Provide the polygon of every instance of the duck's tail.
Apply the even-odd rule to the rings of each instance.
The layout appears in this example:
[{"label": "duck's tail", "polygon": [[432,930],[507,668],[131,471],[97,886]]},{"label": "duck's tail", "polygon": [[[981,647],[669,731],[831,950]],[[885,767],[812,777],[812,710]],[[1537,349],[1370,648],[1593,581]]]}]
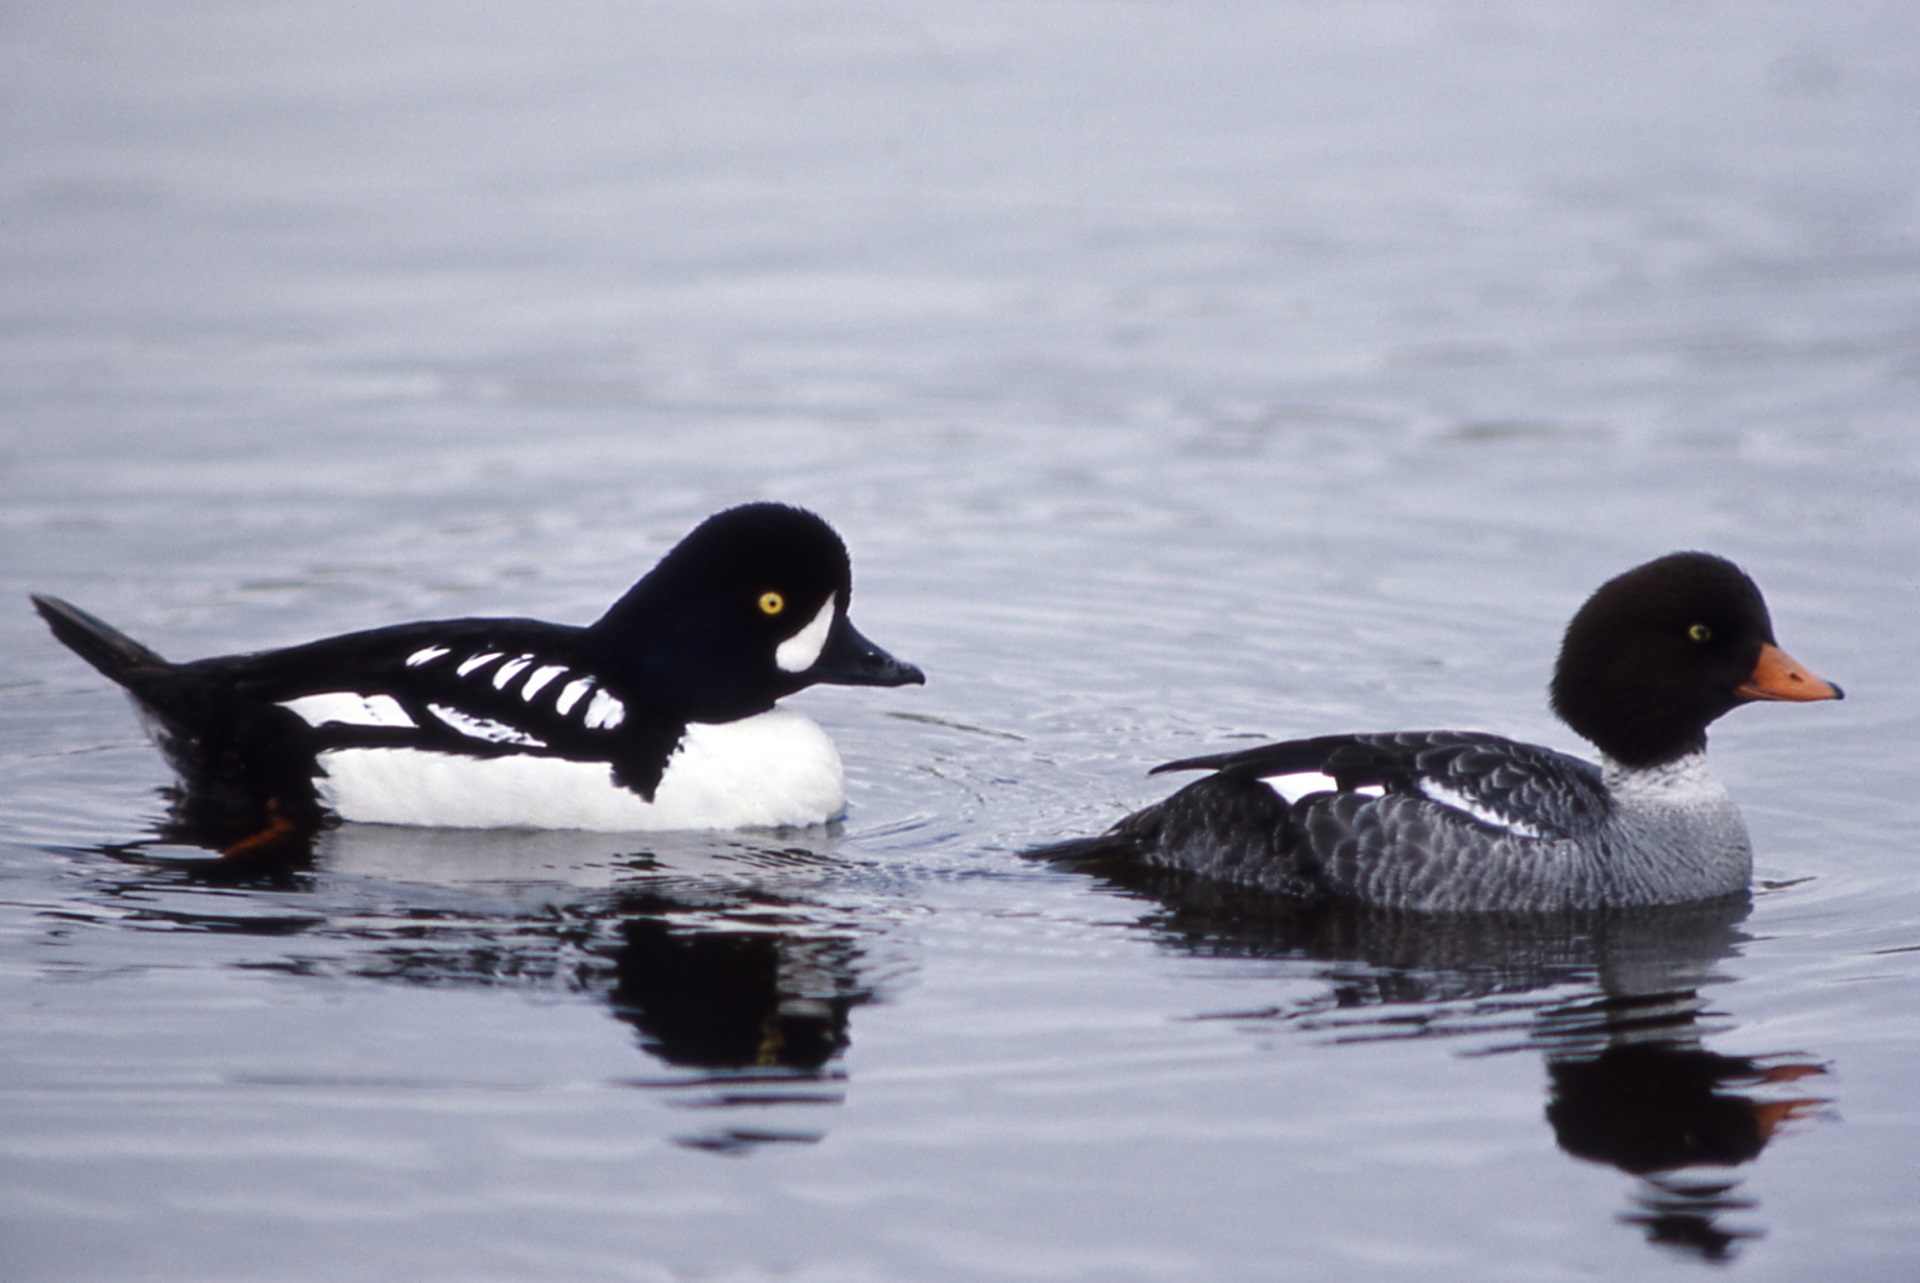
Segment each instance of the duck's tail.
[{"label": "duck's tail", "polygon": [[1052,863],[1061,867],[1097,871],[1109,861],[1137,859],[1142,853],[1142,845],[1136,837],[1116,830],[1093,836],[1066,839],[1023,850],[1021,854],[1028,858]]},{"label": "duck's tail", "polygon": [[142,675],[174,667],[157,653],[96,617],[58,598],[35,594],[31,598],[38,612],[48,624],[56,638],[104,675],[124,687],[133,688]]},{"label": "duck's tail", "polygon": [[174,797],[171,817],[163,831],[170,841],[192,842],[237,857],[300,855],[311,850],[310,837],[325,818],[313,785],[311,752],[286,750],[287,733],[305,728],[296,716],[272,705],[239,697],[215,664],[175,664],[98,618],[58,598],[35,594],[31,600],[58,640],[132,696],[148,733],[179,774],[183,786]]}]

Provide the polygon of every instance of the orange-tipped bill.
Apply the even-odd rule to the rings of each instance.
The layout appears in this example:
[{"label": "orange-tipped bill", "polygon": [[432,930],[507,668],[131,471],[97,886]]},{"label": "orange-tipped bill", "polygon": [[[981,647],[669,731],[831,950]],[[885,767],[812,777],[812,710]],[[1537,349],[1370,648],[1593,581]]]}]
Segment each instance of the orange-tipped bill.
[{"label": "orange-tipped bill", "polygon": [[1845,698],[1839,687],[1815,675],[1774,644],[1763,643],[1758,660],[1747,681],[1736,688],[1736,693],[1746,700],[1809,701]]},{"label": "orange-tipped bill", "polygon": [[1803,1098],[1791,1100],[1754,1103],[1754,1115],[1755,1129],[1760,1138],[1769,1140],[1781,1126],[1803,1117],[1829,1102],[1819,1098]]}]

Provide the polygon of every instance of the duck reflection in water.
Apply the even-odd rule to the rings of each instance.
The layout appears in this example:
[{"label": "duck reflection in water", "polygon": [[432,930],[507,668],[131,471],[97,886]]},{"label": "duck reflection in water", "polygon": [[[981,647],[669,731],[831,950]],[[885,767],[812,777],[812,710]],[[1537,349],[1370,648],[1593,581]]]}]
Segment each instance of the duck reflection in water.
[{"label": "duck reflection in water", "polygon": [[[634,1028],[640,1046],[667,1066],[700,1073],[635,1084],[659,1089],[691,1108],[766,1111],[788,1106],[832,1106],[844,1101],[844,1076],[836,1064],[848,1046],[850,1011],[873,996],[857,978],[863,952],[853,936],[794,920],[818,909],[760,891],[742,891],[716,904],[710,892],[698,906],[652,890],[619,896],[604,946],[596,951],[600,967],[583,976],[583,986],[603,995],[615,1015]],[[769,1144],[813,1143],[825,1136],[818,1128],[729,1125],[678,1140],[683,1146],[738,1154]]]},{"label": "duck reflection in water", "polygon": [[1829,1101],[1807,1094],[1804,1080],[1826,1073],[1820,1062],[1798,1052],[1763,1056],[1724,1055],[1705,1046],[1708,1035],[1729,1033],[1734,1022],[1708,1009],[1700,991],[1716,982],[1715,967],[1738,951],[1751,902],[1746,895],[1666,908],[1555,914],[1420,915],[1349,906],[1308,905],[1174,873],[1101,863],[1077,865],[1114,889],[1152,904],[1143,920],[1170,947],[1194,954],[1299,961],[1325,986],[1310,998],[1273,1007],[1207,1016],[1255,1026],[1280,1023],[1346,1044],[1429,1037],[1472,1038],[1472,1055],[1536,1051],[1544,1055],[1548,1076],[1546,1118],[1560,1147],[1573,1157],[1614,1167],[1637,1179],[1619,1221],[1640,1227],[1651,1243],[1705,1260],[1730,1260],[1742,1242],[1765,1231],[1739,1222],[1759,1206],[1741,1193],[1735,1170],[1757,1159],[1786,1123],[1817,1113]]},{"label": "duck reflection in water", "polygon": [[[632,1030],[636,1044],[666,1071],[625,1080],[687,1109],[724,1111],[724,1124],[675,1138],[685,1146],[726,1154],[823,1139],[821,1127],[775,1125],[802,1109],[842,1104],[852,1010],[876,996],[863,977],[870,945],[881,934],[870,911],[857,920],[810,893],[844,874],[845,866],[828,852],[715,835],[659,835],[646,852],[612,853],[605,840],[586,835],[344,826],[273,850],[216,858],[175,832],[106,852],[150,878],[301,893],[301,912],[188,925],[289,937],[281,965],[304,975],[335,973],[406,984],[559,990],[594,997]],[[738,1125],[743,1113],[774,1120],[767,1125]],[[369,913],[367,895],[386,902]]]},{"label": "duck reflection in water", "polygon": [[607,956],[611,980],[604,993],[616,1015],[633,1026],[643,1047],[669,1065],[716,1070],[796,1070],[819,1073],[847,1048],[850,1009],[867,998],[853,977],[859,949],[845,937],[806,939],[785,934],[764,919],[795,906],[750,898],[730,908],[727,925],[684,926],[674,922],[682,908],[666,896],[641,892],[621,899],[615,945]]},{"label": "duck reflection in water", "polygon": [[1750,1057],[1719,1054],[1701,1042],[1702,1001],[1694,990],[1673,993],[1613,996],[1566,1004],[1543,1014],[1537,1039],[1546,1053],[1551,1090],[1546,1113],[1561,1147],[1573,1156],[1614,1166],[1641,1179],[1633,1210],[1621,1218],[1644,1229],[1650,1241],[1715,1260],[1727,1259],[1738,1240],[1755,1236],[1755,1231],[1728,1227],[1722,1218],[1755,1208],[1753,1202],[1737,1195],[1738,1182],[1718,1173],[1756,1160],[1782,1125],[1825,1105],[1825,1099],[1803,1096],[1775,1097],[1769,1093],[1825,1071],[1819,1064],[1797,1056]]}]

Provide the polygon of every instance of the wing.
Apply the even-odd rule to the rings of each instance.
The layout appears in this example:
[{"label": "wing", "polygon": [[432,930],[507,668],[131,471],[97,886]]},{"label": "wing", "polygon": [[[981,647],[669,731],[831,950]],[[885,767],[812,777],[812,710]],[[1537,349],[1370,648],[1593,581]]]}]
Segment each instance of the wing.
[{"label": "wing", "polygon": [[1592,832],[1610,815],[1612,803],[1597,766],[1553,750],[1485,734],[1443,731],[1326,736],[1278,743],[1233,753],[1185,759],[1158,767],[1154,771],[1204,769],[1242,778],[1265,780],[1279,792],[1288,777],[1320,777],[1320,791],[1420,798],[1459,813],[1474,821],[1524,837],[1575,839]]},{"label": "wing", "polygon": [[411,624],[336,637],[287,649],[202,661],[193,666],[230,681],[241,696],[289,709],[313,727],[317,751],[348,747],[400,747],[484,757],[523,753],[611,763],[618,780],[651,801],[669,757],[685,732],[685,724],[641,705],[630,693],[611,689],[588,661],[582,629],[531,620],[473,619]]}]

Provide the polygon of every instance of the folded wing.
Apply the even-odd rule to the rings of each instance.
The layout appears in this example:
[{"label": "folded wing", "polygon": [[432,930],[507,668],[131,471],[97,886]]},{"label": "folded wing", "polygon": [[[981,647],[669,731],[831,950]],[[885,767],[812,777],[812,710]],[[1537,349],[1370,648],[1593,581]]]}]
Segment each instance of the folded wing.
[{"label": "folded wing", "polygon": [[1185,759],[1155,768],[1156,772],[1205,769],[1240,778],[1261,780],[1296,803],[1318,793],[1424,800],[1480,824],[1525,837],[1576,838],[1592,832],[1608,817],[1612,804],[1597,766],[1553,750],[1485,734],[1443,731],[1326,736],[1278,743],[1238,752]]}]

